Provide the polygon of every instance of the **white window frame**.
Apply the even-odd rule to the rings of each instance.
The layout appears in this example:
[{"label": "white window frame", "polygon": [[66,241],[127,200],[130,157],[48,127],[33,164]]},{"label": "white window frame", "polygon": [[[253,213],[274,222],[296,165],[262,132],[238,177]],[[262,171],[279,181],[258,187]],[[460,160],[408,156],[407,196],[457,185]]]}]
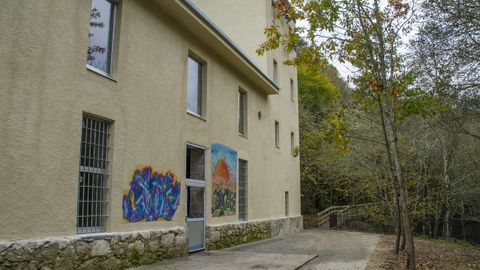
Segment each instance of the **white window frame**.
[{"label": "white window frame", "polygon": [[[204,61],[193,53],[189,51],[187,61],[187,72],[186,105],[186,109],[187,113],[197,117],[201,119],[205,120],[206,110],[206,66],[206,62]],[[190,59],[198,63],[200,67],[199,78],[200,81],[198,86],[197,101],[200,103],[198,107],[200,112],[196,112],[189,110],[188,105],[188,81],[190,75],[188,71],[188,60]]]},{"label": "white window frame", "polygon": [[118,0],[106,0],[104,1],[110,2],[112,6],[111,15],[110,22],[111,20],[111,27],[109,41],[110,57],[108,65],[109,65],[109,72],[106,72],[95,67],[87,63],[86,66],[87,69],[99,74],[110,79],[113,79],[113,77],[114,61],[116,52],[115,48],[116,44],[117,28],[117,20]]}]

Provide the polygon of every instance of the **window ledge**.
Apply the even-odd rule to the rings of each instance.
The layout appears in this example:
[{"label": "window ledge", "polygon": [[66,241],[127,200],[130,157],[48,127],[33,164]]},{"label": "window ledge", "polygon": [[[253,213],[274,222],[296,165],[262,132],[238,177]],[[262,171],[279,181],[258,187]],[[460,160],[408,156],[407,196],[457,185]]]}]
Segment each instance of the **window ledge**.
[{"label": "window ledge", "polygon": [[206,122],[207,120],[203,117],[199,115],[196,113],[192,112],[188,110],[187,109],[187,114],[196,118],[197,118]]},{"label": "window ledge", "polygon": [[248,139],[248,136],[241,133],[238,133],[239,136],[245,139]]},{"label": "window ledge", "polygon": [[94,67],[87,64],[86,67],[86,69],[101,76],[110,80],[114,82],[117,82],[117,80],[116,80],[108,74]]}]

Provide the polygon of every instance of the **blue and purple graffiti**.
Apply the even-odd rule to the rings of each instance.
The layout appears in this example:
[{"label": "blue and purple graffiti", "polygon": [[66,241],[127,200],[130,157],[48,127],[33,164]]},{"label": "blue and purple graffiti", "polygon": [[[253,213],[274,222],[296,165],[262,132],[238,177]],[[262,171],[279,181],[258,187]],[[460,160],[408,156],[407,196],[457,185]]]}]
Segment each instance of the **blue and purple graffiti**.
[{"label": "blue and purple graffiti", "polygon": [[170,222],[176,211],[180,200],[180,183],[174,174],[168,171],[164,174],[153,170],[151,166],[140,169],[136,169],[133,175],[130,185],[128,193],[124,193],[122,206],[124,219],[129,222],[150,221],[156,221],[160,218]]}]

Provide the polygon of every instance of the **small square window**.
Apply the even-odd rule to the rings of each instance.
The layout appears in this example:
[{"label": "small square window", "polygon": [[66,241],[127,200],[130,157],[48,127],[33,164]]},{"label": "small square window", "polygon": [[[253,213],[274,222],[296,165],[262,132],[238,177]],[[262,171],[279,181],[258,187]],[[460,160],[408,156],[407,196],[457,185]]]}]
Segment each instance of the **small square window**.
[{"label": "small square window", "polygon": [[89,38],[87,54],[87,66],[91,69],[104,75],[110,76],[112,72],[113,44],[115,29],[116,5],[110,1],[104,0],[92,0],[90,19]]},{"label": "small square window", "polygon": [[187,111],[194,114],[198,116],[203,116],[203,97],[204,93],[203,84],[203,65],[200,61],[196,60],[189,56],[188,59],[188,70],[187,93]]}]

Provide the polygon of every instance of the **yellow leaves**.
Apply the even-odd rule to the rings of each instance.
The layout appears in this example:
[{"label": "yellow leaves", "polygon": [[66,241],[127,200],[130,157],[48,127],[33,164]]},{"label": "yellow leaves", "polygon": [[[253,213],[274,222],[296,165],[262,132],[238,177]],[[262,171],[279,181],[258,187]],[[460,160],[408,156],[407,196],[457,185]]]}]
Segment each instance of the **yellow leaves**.
[{"label": "yellow leaves", "polygon": [[347,126],[344,120],[344,114],[348,111],[346,108],[342,108],[335,114],[330,117],[328,121],[329,123],[329,130],[330,136],[333,140],[333,142],[339,151],[343,154],[348,153],[351,149],[349,145],[350,139],[347,134]]},{"label": "yellow leaves", "polygon": [[266,35],[267,39],[264,43],[260,44],[259,48],[255,51],[258,55],[262,55],[267,51],[279,48],[281,35],[279,31],[278,26],[274,25],[273,25],[266,27],[264,30],[264,34]]}]

